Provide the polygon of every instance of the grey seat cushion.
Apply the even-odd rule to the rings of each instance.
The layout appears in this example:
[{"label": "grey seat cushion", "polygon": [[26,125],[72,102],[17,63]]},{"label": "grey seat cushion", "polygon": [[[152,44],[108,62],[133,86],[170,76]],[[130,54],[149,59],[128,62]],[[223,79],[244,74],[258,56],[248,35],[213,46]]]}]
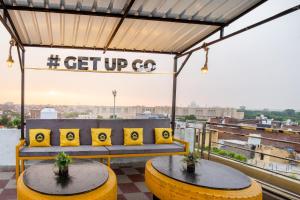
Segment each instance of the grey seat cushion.
[{"label": "grey seat cushion", "polygon": [[134,154],[153,153],[157,153],[176,152],[184,152],[184,146],[177,144],[173,143],[175,144],[148,144],[131,146],[117,145],[107,146],[105,147],[109,150],[109,154]]},{"label": "grey seat cushion", "polygon": [[20,150],[20,156],[54,156],[58,154],[60,152],[64,152],[72,156],[93,155],[106,155],[109,153],[107,149],[103,146],[96,147],[88,145],[80,145],[82,146],[74,147],[63,147],[59,146],[43,147],[25,147]]}]

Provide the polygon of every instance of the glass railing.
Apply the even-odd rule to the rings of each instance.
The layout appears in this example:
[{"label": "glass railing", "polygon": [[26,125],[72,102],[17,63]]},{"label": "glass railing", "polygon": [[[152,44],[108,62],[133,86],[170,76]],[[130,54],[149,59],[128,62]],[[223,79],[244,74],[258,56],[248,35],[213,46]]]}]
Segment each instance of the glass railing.
[{"label": "glass railing", "polygon": [[[297,134],[299,138],[300,136],[298,132],[288,131],[278,129],[250,127],[228,124],[211,123],[207,122],[202,125],[202,128],[187,128],[194,133],[194,148],[203,158],[205,153],[210,160],[211,155],[215,155],[261,169],[299,181],[300,181],[300,160],[298,159],[300,154],[293,149],[300,149],[300,143],[296,141],[292,141],[287,139],[279,139],[275,137],[272,137],[272,134]],[[181,134],[185,132],[184,129],[180,129],[176,132]],[[243,130],[247,130],[246,134]]]}]

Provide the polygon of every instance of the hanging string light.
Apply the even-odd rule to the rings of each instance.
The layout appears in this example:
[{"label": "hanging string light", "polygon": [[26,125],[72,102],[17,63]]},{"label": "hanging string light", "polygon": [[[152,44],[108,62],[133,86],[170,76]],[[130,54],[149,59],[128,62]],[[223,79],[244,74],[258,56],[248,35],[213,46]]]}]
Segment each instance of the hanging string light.
[{"label": "hanging string light", "polygon": [[14,61],[12,57],[12,52],[11,54],[12,50],[12,47],[15,46],[15,42],[12,38],[9,43],[10,45],[9,54],[8,58],[6,62],[7,62],[8,67],[12,67],[12,66],[14,63]]},{"label": "hanging string light", "polygon": [[204,48],[205,53],[206,51],[205,63],[203,67],[201,68],[201,72],[205,74],[208,72],[208,52],[209,48],[207,47],[205,43],[203,44]]}]

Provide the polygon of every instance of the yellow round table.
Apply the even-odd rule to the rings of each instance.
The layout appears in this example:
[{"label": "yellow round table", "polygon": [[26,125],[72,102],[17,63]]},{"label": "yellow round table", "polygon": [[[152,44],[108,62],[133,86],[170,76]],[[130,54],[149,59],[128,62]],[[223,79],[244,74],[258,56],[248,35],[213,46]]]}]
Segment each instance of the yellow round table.
[{"label": "yellow round table", "polygon": [[116,200],[117,198],[117,181],[116,176],[113,171],[109,168],[107,166],[107,168],[109,175],[108,179],[103,185],[96,189],[91,191],[87,192],[81,194],[64,196],[54,195],[48,195],[37,192],[32,190],[25,185],[23,179],[24,172],[22,173],[17,182],[17,194],[18,200]]},{"label": "yellow round table", "polygon": [[152,165],[152,161],[150,160],[146,163],[145,174],[145,182],[149,190],[157,197],[162,200],[207,200],[211,199],[216,200],[231,200],[235,199],[242,200],[262,200],[262,189],[260,185],[256,181],[252,180],[251,186],[247,188],[238,190],[230,190],[212,189],[193,185],[178,181],[163,174],[156,170]]}]

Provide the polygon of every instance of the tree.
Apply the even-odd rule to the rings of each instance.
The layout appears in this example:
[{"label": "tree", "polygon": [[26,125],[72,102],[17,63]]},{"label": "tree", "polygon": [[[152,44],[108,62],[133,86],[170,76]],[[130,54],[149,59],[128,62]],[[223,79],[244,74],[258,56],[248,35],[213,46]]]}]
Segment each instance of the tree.
[{"label": "tree", "polygon": [[16,127],[17,128],[21,126],[21,119],[18,117],[17,117],[13,119],[12,122],[13,127]]},{"label": "tree", "polygon": [[295,116],[295,112],[296,114],[295,110],[291,109],[287,109],[283,111],[285,112],[284,113],[289,116]]},{"label": "tree", "polygon": [[2,124],[2,125],[7,127],[10,120],[8,116],[7,115],[3,115],[1,119],[0,120],[0,124]]},{"label": "tree", "polygon": [[185,118],[186,122],[188,120],[197,120],[196,116],[194,115],[189,115],[185,116]]}]

